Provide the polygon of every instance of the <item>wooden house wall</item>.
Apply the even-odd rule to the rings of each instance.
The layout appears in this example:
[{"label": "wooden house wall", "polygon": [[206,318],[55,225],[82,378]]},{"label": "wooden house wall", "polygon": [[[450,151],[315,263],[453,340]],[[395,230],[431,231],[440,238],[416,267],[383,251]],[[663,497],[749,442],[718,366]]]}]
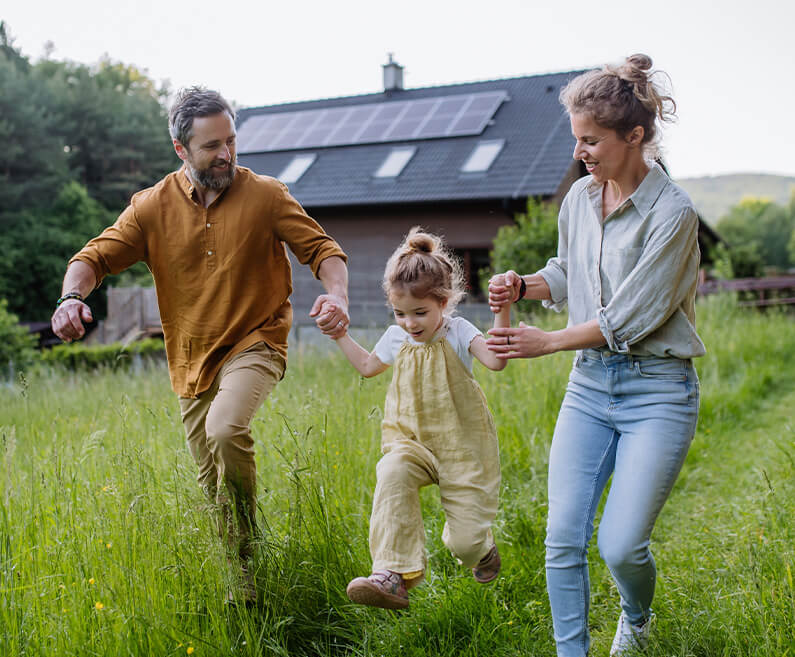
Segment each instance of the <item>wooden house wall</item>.
[{"label": "wooden house wall", "polygon": [[[390,321],[390,314],[386,306],[382,286],[383,273],[388,258],[413,226],[418,225],[429,231],[443,236],[448,247],[452,249],[491,249],[493,240],[500,226],[512,223],[514,211],[499,202],[481,203],[423,206],[408,205],[389,208],[307,208],[307,210],[342,247],[348,256],[349,288],[352,322],[359,326],[381,326]],[[307,315],[314,300],[323,290],[322,285],[314,279],[309,268],[300,265],[291,254],[294,290],[291,298],[294,308],[294,324],[305,324],[310,321]]]}]

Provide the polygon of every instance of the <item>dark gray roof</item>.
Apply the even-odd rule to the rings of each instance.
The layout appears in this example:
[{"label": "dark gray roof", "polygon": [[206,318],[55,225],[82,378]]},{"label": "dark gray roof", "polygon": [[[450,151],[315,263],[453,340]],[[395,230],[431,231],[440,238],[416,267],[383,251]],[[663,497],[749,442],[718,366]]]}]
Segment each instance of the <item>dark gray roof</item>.
[{"label": "dark gray roof", "polygon": [[[298,153],[316,153],[317,159],[298,181],[289,185],[292,194],[307,208],[367,204],[390,204],[414,202],[507,199],[555,195],[571,164],[574,143],[567,116],[558,99],[560,88],[582,71],[570,72],[396,91],[244,109],[238,111],[238,126],[252,115],[348,106],[378,102],[400,101],[460,94],[504,90],[508,96],[481,135],[241,154],[238,161],[258,173],[277,176]],[[506,145],[486,173],[462,173],[460,169],[478,141],[503,138]],[[392,149],[401,145],[415,146],[418,150],[397,178],[379,180],[374,174]]]}]

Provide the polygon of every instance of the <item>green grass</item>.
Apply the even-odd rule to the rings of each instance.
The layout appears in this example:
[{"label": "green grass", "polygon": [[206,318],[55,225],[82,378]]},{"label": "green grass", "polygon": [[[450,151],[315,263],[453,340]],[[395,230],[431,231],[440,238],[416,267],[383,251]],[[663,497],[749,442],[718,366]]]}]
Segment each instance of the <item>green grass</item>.
[{"label": "green grass", "polygon": [[[504,572],[493,585],[480,586],[455,562],[441,543],[442,514],[436,489],[423,490],[430,569],[427,583],[413,591],[410,611],[398,614],[349,604],[343,589],[350,578],[369,572],[367,529],[379,444],[382,406],[389,375],[363,381],[339,356],[292,353],[288,374],[253,422],[258,457],[260,524],[264,529],[256,560],[261,607],[247,611],[222,604],[232,576],[200,492],[164,368],[124,373],[105,370],[92,374],[33,372],[13,386],[0,389],[0,655],[186,655],[352,655],[359,656],[438,655],[460,656],[555,655],[543,570],[547,449],[571,360],[571,353],[513,363],[501,374],[476,368],[499,428],[504,485],[495,532],[503,554]],[[790,316],[739,311],[729,299],[717,297],[699,305],[699,327],[710,353],[697,363],[702,385],[702,411],[698,432],[681,477],[654,531],[653,548],[658,565],[657,628],[649,655],[795,657],[795,526],[795,330]],[[618,615],[618,595],[594,548],[591,555],[593,655],[606,655]]]}]

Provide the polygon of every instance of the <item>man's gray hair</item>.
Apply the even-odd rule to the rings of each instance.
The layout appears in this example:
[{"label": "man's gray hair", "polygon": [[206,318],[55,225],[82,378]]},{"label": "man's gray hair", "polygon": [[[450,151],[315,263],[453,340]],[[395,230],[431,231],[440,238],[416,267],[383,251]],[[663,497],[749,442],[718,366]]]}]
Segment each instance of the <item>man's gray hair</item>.
[{"label": "man's gray hair", "polygon": [[226,111],[234,121],[235,113],[229,103],[217,92],[196,86],[182,89],[178,92],[177,97],[169,112],[169,131],[172,138],[178,140],[186,149],[193,134],[193,124],[194,118],[215,115]]}]

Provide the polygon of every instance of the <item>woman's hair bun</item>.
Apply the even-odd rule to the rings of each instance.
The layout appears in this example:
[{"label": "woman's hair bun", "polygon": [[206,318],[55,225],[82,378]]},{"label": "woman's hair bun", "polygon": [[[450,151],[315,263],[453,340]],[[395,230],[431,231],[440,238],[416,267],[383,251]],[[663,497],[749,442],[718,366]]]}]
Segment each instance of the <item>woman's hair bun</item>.
[{"label": "woman's hair bun", "polygon": [[626,58],[626,63],[627,65],[645,72],[651,70],[653,63],[651,58],[647,55],[641,53],[637,53]]},{"label": "woman's hair bun", "polygon": [[647,54],[637,53],[629,56],[619,64],[608,64],[601,68],[588,71],[572,79],[561,91],[560,99],[569,114],[588,113],[599,126],[617,131],[622,136],[628,135],[637,125],[644,129],[642,142],[645,154],[651,158],[658,156],[657,122],[669,122],[675,120],[676,104],[669,92],[670,80],[664,72],[652,70],[653,61]]},{"label": "woman's hair bun", "polygon": [[643,100],[646,95],[646,88],[649,82],[648,73],[652,67],[652,62],[651,58],[644,54],[635,54],[626,58],[625,62],[614,69],[615,74],[622,80],[634,86],[636,94]]}]

